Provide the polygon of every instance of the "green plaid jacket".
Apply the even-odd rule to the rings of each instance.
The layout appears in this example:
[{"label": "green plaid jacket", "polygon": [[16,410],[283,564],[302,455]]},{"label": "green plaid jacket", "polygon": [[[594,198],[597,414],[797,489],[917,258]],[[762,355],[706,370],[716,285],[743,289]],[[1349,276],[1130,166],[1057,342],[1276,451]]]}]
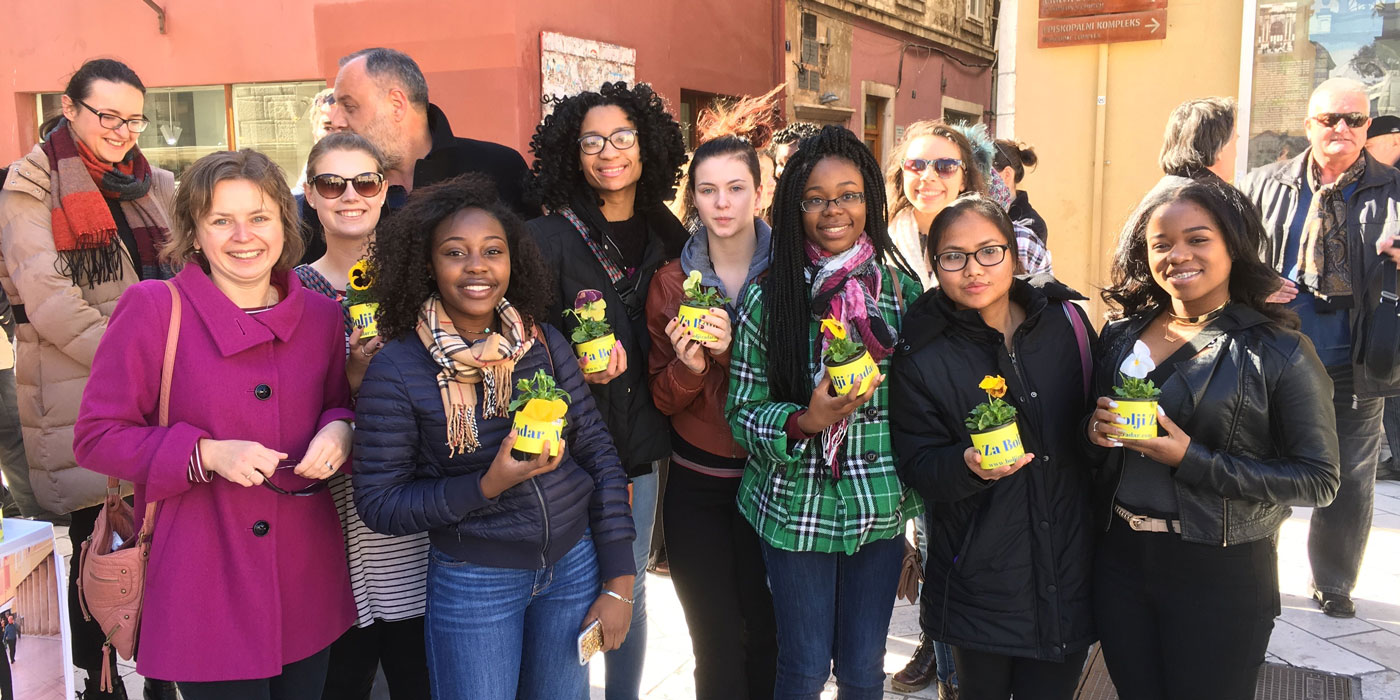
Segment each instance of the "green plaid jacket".
[{"label": "green plaid jacket", "polygon": [[[889,390],[883,385],[876,389],[873,399],[852,414],[840,461],[841,479],[833,481],[821,454],[820,436],[790,443],[784,428],[788,417],[806,405],[770,400],[767,372],[767,350],[762,325],[761,285],[751,285],[744,297],[735,335],[730,371],[730,386],[726,413],[735,438],[750,453],[737,498],[739,510],[768,544],[781,550],[852,554],[865,544],[902,534],[905,521],[923,511],[920,497],[898,480],[889,429]],[[923,292],[918,281],[897,272],[903,296],[902,309],[887,278],[877,304],[884,319],[898,331],[901,312]],[[819,325],[814,319],[808,332],[813,344],[811,374],[815,374],[821,359],[815,346]],[[879,363],[881,373],[888,375],[890,357]]]}]

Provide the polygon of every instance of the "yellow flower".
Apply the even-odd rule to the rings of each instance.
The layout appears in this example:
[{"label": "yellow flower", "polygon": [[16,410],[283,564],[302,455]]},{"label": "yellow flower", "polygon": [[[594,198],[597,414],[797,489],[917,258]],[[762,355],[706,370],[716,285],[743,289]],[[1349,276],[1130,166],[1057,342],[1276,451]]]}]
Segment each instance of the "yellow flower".
[{"label": "yellow flower", "polygon": [[1000,376],[994,376],[988,375],[979,383],[979,387],[985,391],[993,398],[998,399],[1004,396],[1007,390],[1007,386],[1005,380]]},{"label": "yellow flower", "polygon": [[587,303],[578,312],[580,317],[587,320],[596,321],[601,321],[605,320],[605,316],[606,302],[602,300]]},{"label": "yellow flower", "polygon": [[702,273],[698,270],[692,270],[683,283],[683,290],[687,296],[694,296],[698,294],[700,290],[702,279]]},{"label": "yellow flower", "polygon": [[560,399],[530,399],[519,413],[528,420],[546,422],[552,422],[565,416],[568,406],[566,402]]},{"label": "yellow flower", "polygon": [[821,330],[830,332],[833,338],[840,339],[846,338],[847,334],[844,324],[836,319],[828,318],[822,320],[820,326]]},{"label": "yellow flower", "polygon": [[362,259],[350,268],[349,277],[349,287],[358,291],[364,291],[370,288],[372,281],[369,269],[369,264],[367,259]]}]

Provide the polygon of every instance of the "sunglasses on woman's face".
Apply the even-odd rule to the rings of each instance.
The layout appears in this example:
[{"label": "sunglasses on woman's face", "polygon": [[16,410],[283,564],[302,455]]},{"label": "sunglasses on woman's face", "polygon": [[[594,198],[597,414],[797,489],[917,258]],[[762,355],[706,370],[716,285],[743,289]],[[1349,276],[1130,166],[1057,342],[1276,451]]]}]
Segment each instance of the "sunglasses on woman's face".
[{"label": "sunglasses on woman's face", "polygon": [[916,174],[923,174],[930,166],[941,178],[948,179],[963,168],[963,161],[955,158],[941,158],[937,159],[909,159],[904,161],[902,165],[904,169]]},{"label": "sunglasses on woman's face", "polygon": [[367,172],[348,178],[332,174],[321,174],[314,177],[311,181],[318,195],[325,199],[336,199],[342,196],[347,188],[347,184],[351,185],[359,196],[366,198],[374,197],[381,191],[385,178],[383,174],[375,172]]}]

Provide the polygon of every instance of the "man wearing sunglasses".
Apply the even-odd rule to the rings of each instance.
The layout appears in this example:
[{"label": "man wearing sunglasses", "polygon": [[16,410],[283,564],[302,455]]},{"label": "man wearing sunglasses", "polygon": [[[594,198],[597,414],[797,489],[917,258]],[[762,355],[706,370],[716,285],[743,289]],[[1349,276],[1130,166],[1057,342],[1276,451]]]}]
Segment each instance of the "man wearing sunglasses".
[{"label": "man wearing sunglasses", "polygon": [[[332,128],[351,130],[373,143],[385,157],[388,192],[384,207],[386,216],[401,207],[410,191],[467,173],[481,173],[494,180],[501,199],[526,221],[539,215],[539,210],[530,208],[523,202],[523,187],[529,172],[523,157],[513,149],[500,144],[455,136],[442,109],[428,101],[428,86],[420,67],[409,55],[389,48],[366,48],[340,58],[330,113]],[[300,209],[308,243],[302,263],[314,261],[326,252],[322,230],[316,212],[303,205]]]},{"label": "man wearing sunglasses", "polygon": [[1374,159],[1363,150],[1370,121],[1368,95],[1363,84],[1337,77],[1324,82],[1312,93],[1303,127],[1311,145],[1296,157],[1251,171],[1240,185],[1259,208],[1270,239],[1265,252],[1278,273],[1296,285],[1296,295],[1287,305],[1300,316],[1303,332],[1310,338],[1333,380],[1343,482],[1333,504],[1313,511],[1308,542],[1315,601],[1327,616],[1347,618],[1356,614],[1350,593],[1356,583],[1372,520],[1375,480],[1380,448],[1384,397],[1400,393],[1400,387],[1369,371],[1365,357],[1353,345],[1371,325],[1373,313],[1392,306],[1381,304],[1382,281],[1388,277],[1393,291],[1400,255],[1395,239],[1400,233],[1400,172]]}]

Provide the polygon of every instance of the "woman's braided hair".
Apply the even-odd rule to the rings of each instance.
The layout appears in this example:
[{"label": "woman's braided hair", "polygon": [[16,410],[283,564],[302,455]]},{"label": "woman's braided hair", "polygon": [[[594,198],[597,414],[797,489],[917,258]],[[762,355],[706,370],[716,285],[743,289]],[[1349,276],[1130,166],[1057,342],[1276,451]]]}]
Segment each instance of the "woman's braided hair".
[{"label": "woman's braided hair", "polygon": [[[773,206],[771,257],[769,273],[762,283],[764,332],[767,340],[768,372],[772,397],[776,400],[807,404],[814,386],[810,367],[812,342],[810,326],[813,317],[806,271],[809,265],[805,245],[807,239],[800,204],[815,164],[826,158],[840,158],[854,165],[863,177],[866,214],[865,230],[875,250],[877,265],[891,264],[911,277],[916,275],[899,253],[889,236],[886,215],[886,198],[880,164],[861,140],[843,126],[826,126],[815,135],[802,140],[797,151],[790,159],[777,185]],[[898,279],[886,279],[885,284],[898,284]]]}]

